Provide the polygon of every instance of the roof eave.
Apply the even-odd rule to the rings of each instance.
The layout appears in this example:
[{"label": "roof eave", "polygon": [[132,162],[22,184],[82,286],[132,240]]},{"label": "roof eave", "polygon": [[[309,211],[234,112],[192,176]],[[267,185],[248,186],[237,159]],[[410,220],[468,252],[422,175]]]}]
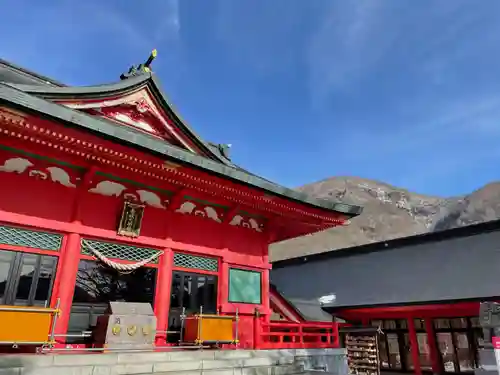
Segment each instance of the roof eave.
[{"label": "roof eave", "polygon": [[1,66],[16,74],[18,74],[29,78],[49,87],[52,85],[61,87],[66,85],[62,83],[55,80],[21,67],[8,61],[4,60],[0,58],[0,66]]},{"label": "roof eave", "polygon": [[323,210],[334,211],[348,217],[353,217],[362,213],[362,207],[353,205],[312,198],[303,193],[275,184],[244,172],[235,168],[177,148],[146,134],[136,132],[126,127],[120,126],[111,122],[85,114],[29,94],[8,85],[0,84],[0,100],[12,106],[17,107],[46,116],[72,126],[85,129],[91,132],[157,155],[171,159],[179,163],[203,170],[209,173],[219,175],[237,182],[259,189],[276,196],[280,196],[293,201]]}]

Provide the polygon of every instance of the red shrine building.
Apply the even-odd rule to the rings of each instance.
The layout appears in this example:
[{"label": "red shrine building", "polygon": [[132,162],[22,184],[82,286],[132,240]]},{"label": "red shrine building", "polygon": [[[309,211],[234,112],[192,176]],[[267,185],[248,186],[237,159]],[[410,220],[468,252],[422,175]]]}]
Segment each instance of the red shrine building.
[{"label": "red shrine building", "polygon": [[168,102],[155,76],[149,69],[152,58],[146,63],[133,68],[116,83],[85,87],[70,87],[0,60],[0,290],[1,304],[7,306],[58,307],[60,312],[54,331],[58,345],[90,346],[89,338],[77,335],[92,329],[111,301],[148,302],[153,306],[157,322],[157,344],[176,343],[182,312],[190,314],[202,311],[207,314],[238,315],[239,345],[243,348],[256,347],[255,323],[269,321],[272,313],[269,298],[269,244],[341,225],[361,212],[361,207],[312,198],[249,173],[232,162],[227,145],[205,142],[183,121]]}]

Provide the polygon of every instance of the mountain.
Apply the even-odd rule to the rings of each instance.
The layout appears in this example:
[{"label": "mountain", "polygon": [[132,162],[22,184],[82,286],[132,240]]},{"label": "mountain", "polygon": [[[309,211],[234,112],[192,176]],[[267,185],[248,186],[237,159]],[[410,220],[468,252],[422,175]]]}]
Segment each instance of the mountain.
[{"label": "mountain", "polygon": [[270,249],[270,260],[274,261],[333,250],[345,248],[433,231],[443,230],[500,218],[500,182],[489,184],[465,196],[445,198],[419,194],[381,182],[354,177],[334,177],[315,183],[306,185],[296,189],[319,198],[334,199],[363,206],[364,210],[360,216],[352,219],[348,225],[331,229],[314,234],[274,244]]}]

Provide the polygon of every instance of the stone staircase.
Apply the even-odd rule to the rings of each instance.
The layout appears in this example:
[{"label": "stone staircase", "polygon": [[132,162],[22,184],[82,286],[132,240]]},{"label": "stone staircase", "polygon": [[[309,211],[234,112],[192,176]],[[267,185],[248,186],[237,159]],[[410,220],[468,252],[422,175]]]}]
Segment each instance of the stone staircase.
[{"label": "stone staircase", "polygon": [[[239,350],[213,351],[209,350],[197,351],[143,352],[127,352],[100,354],[52,354],[30,355],[0,355],[0,375],[175,375],[272,375],[309,374],[308,368],[315,368],[318,363],[329,363],[328,374],[345,375],[344,371],[345,351],[341,349],[298,349],[294,350]],[[313,374],[322,374],[318,370]],[[314,367],[307,367],[312,363]]]}]

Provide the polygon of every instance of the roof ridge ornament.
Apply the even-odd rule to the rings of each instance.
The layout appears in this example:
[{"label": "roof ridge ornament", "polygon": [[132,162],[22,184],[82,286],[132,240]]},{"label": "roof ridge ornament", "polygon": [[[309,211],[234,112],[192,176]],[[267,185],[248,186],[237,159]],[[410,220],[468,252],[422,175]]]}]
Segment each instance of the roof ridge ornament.
[{"label": "roof ridge ornament", "polygon": [[120,79],[123,80],[133,77],[151,73],[151,69],[150,67],[157,55],[157,51],[158,50],[154,49],[148,58],[145,63],[130,67],[127,73],[125,73],[121,74]]},{"label": "roof ridge ornament", "polygon": [[231,144],[217,144],[218,149],[222,156],[229,160],[231,160],[230,157],[230,150],[232,146]]}]

